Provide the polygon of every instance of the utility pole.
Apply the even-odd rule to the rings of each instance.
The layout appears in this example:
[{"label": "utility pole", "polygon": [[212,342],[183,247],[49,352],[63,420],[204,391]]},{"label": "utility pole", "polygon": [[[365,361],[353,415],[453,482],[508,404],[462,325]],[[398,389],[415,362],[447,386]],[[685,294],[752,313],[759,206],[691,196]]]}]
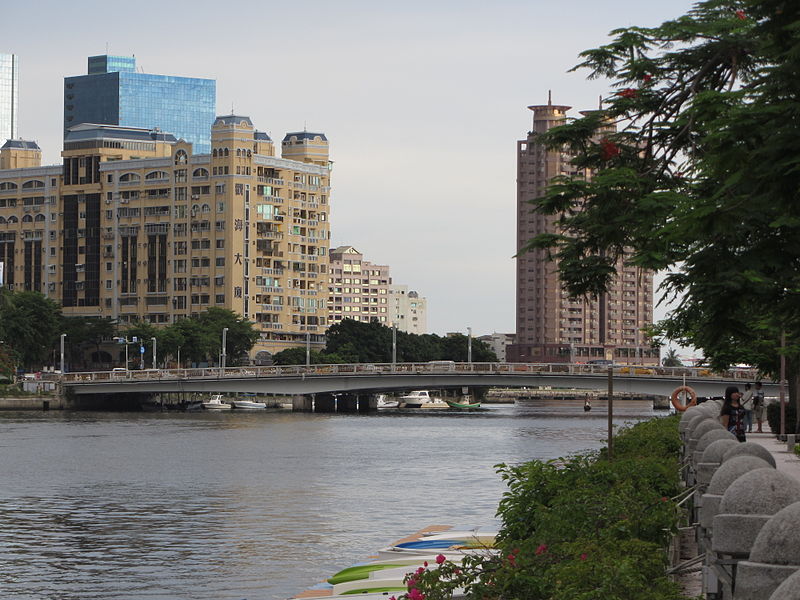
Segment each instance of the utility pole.
[{"label": "utility pole", "polygon": [[63,333],[60,336],[60,369],[62,376],[65,372],[65,339],[67,336],[67,334]]}]

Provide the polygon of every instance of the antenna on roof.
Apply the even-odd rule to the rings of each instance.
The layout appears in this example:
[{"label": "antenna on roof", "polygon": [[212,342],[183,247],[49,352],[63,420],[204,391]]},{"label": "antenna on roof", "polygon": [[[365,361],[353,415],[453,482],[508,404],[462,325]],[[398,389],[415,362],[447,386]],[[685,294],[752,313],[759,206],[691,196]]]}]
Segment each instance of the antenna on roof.
[{"label": "antenna on roof", "polygon": [[307,133],[307,123],[304,119],[304,133]]},{"label": "antenna on roof", "polygon": [[234,115],[234,103],[232,100],[231,105],[231,115]]},{"label": "antenna on roof", "polygon": [[601,94],[599,97],[599,109],[603,110],[602,109],[603,101],[603,98]]},{"label": "antenna on roof", "polygon": [[548,106],[552,105],[552,90],[548,90]]},{"label": "antenna on roof", "polygon": [[109,44],[110,43],[106,42],[106,55],[108,55],[109,51]]}]

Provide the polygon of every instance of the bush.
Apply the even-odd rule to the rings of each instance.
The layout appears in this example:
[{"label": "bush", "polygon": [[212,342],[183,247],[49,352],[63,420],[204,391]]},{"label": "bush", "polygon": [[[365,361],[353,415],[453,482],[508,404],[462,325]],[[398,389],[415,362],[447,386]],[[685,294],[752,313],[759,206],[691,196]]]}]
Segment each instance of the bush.
[{"label": "bush", "polygon": [[[773,402],[767,405],[767,421],[773,434],[779,434],[780,430],[780,402]],[[797,433],[796,428],[796,416],[797,414],[795,405],[787,400],[785,412],[785,433],[790,434]]]},{"label": "bush", "polygon": [[666,575],[666,548],[677,527],[679,511],[670,498],[680,492],[678,472],[678,416],[640,423],[622,430],[615,437],[614,460],[607,460],[607,452],[588,453],[554,461],[533,461],[516,466],[498,465],[498,471],[509,487],[497,509],[503,523],[497,539],[498,555],[470,557],[463,566],[447,561],[437,570],[423,570],[413,575],[412,586],[429,600],[449,598],[453,588],[464,587],[471,598],[525,598],[531,600],[587,600],[598,598],[613,600],[678,600],[682,597],[677,587]]}]

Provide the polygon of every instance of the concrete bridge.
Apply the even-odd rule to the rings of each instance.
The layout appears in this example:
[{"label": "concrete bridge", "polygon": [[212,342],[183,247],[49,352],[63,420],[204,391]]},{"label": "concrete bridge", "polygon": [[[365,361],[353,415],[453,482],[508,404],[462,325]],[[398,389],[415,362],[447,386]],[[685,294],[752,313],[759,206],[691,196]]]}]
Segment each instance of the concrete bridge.
[{"label": "concrete bridge", "polygon": [[[64,389],[77,397],[100,395],[136,394],[143,395],[182,393],[252,393],[286,395],[296,397],[300,409],[310,409],[310,395],[344,395],[350,398],[378,393],[422,389],[452,389],[477,386],[522,388],[547,386],[559,389],[607,390],[610,371],[615,393],[658,395],[669,396],[678,385],[689,385],[701,396],[722,396],[727,385],[739,385],[741,390],[744,383],[756,381],[757,371],[746,369],[736,369],[716,374],[705,369],[573,364],[461,363],[446,361],[434,361],[427,363],[405,363],[250,367],[94,372],[64,374],[60,379]],[[764,382],[765,395],[776,395],[778,391],[775,382]]]}]

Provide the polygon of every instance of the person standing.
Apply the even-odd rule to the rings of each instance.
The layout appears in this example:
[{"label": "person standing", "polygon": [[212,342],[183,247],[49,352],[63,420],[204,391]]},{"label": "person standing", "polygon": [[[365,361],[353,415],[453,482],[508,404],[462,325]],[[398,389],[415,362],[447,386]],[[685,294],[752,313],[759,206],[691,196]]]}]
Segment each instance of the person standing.
[{"label": "person standing", "polygon": [[745,410],[740,403],[742,395],[736,386],[728,386],[725,391],[725,395],[723,405],[720,412],[720,418],[721,422],[728,432],[733,433],[740,442],[746,442],[745,414]]},{"label": "person standing", "polygon": [[745,426],[748,433],[752,431],[754,403],[754,391],[750,383],[746,383],[744,393],[741,399],[741,404],[745,411]]},{"label": "person standing", "polygon": [[766,406],[765,397],[761,382],[759,381],[755,383],[754,400],[754,415],[756,420],[758,433],[762,433],[762,425],[766,412]]}]

